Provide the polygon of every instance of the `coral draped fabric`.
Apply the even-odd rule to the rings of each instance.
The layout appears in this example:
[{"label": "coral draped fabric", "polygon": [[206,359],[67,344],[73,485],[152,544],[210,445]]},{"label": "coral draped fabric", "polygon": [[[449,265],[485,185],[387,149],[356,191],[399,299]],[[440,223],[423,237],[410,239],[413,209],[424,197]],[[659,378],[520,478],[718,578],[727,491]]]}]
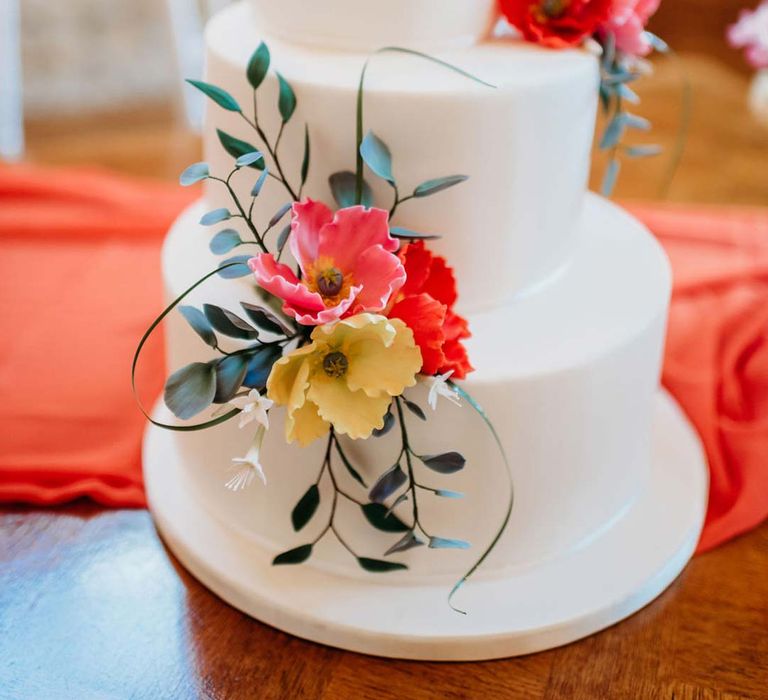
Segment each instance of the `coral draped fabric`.
[{"label": "coral draped fabric", "polygon": [[[28,166],[0,166],[0,416],[0,500],[52,505],[85,495],[109,506],[144,506],[140,461],[141,435],[145,421],[134,405],[129,382],[130,361],[137,341],[163,303],[158,249],[164,232],[194,194],[173,185],[138,183],[96,171],[39,169]],[[164,370],[161,343],[152,343],[142,362],[140,382],[148,398],[160,391]]]},{"label": "coral draped fabric", "polygon": [[[0,501],[54,504],[85,495],[108,506],[144,506],[139,450],[144,421],[134,404],[128,380],[132,354],[138,339],[162,306],[158,248],[172,219],[195,194],[172,185],[137,182],[94,171],[41,169],[28,166],[0,167],[0,429]],[[711,472],[710,506],[700,549],[708,549],[762,522],[768,515],[768,210],[640,205],[630,207],[656,234],[672,259],[675,281],[663,380],[693,421],[706,446]],[[161,341],[148,346],[138,379],[147,404],[159,392],[164,374]]]}]

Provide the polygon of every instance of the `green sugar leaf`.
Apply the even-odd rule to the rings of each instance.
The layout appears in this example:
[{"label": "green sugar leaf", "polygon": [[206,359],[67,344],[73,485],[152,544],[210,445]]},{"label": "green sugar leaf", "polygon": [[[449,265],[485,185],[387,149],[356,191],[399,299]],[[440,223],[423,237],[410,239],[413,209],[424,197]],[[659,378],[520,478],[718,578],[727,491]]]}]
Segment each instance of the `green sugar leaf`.
[{"label": "green sugar leaf", "polygon": [[204,314],[215,330],[230,337],[245,340],[253,340],[258,338],[258,331],[245,321],[232,312],[217,306],[210,304],[204,304],[203,307]]},{"label": "green sugar leaf", "polygon": [[[224,279],[234,279],[253,274],[247,264],[253,256],[247,255],[241,255],[229,258],[221,262],[219,266],[219,276]],[[229,265],[233,265],[230,267],[225,267]]]},{"label": "green sugar leaf", "polygon": [[182,186],[189,186],[208,178],[210,174],[208,164],[204,162],[199,162],[191,165],[182,172],[179,181]]},{"label": "green sugar leaf", "polygon": [[217,340],[213,328],[203,312],[196,308],[191,306],[179,306],[178,310],[196,333],[206,344],[213,348],[217,348]]},{"label": "green sugar leaf", "polygon": [[253,187],[251,191],[251,197],[258,197],[269,174],[269,170],[265,167],[263,171],[260,175]]},{"label": "green sugar leaf", "polygon": [[310,164],[310,139],[308,125],[305,126],[304,152],[301,169],[301,186],[303,187],[307,180]]},{"label": "green sugar leaf", "polygon": [[291,514],[292,525],[295,531],[300,531],[311,519],[315,513],[320,503],[320,493],[317,485],[313,484],[302,497],[294,508]]},{"label": "green sugar leaf", "polygon": [[[247,142],[235,137],[220,129],[216,129],[220,143],[228,154],[236,159],[247,154],[258,152],[259,149]],[[266,166],[263,156],[259,159],[257,159],[253,162],[248,166],[258,170],[264,170]]]},{"label": "green sugar leaf", "polygon": [[391,562],[363,557],[358,557],[357,561],[364,570],[374,573],[384,573],[399,570],[405,570],[409,567],[403,564],[395,562]]},{"label": "green sugar leaf", "polygon": [[245,153],[237,158],[235,163],[237,167],[244,167],[253,165],[259,161],[263,161],[263,156],[260,151],[256,150],[249,153]]},{"label": "green sugar leaf", "polygon": [[233,229],[224,229],[215,235],[210,242],[209,247],[212,253],[219,255],[228,253],[234,248],[243,243],[238,232]]},{"label": "green sugar leaf", "polygon": [[385,501],[403,486],[409,479],[402,470],[399,464],[396,464],[381,475],[369,492],[370,500],[376,503],[382,503]]},{"label": "green sugar leaf", "polygon": [[219,208],[204,214],[200,220],[200,225],[207,226],[214,225],[223,221],[229,220],[232,216],[231,212],[225,208]]},{"label": "green sugar leaf", "polygon": [[202,92],[222,108],[229,111],[238,112],[242,111],[236,100],[226,91],[214,85],[202,81],[187,79],[187,82]]},{"label": "green sugar leaf", "polygon": [[313,546],[312,544],[306,544],[287,551],[275,557],[272,562],[273,565],[293,565],[302,563],[308,560],[312,554]]},{"label": "green sugar leaf", "polygon": [[255,90],[261,85],[267,74],[269,69],[271,60],[269,50],[266,44],[262,41],[252,55],[248,63],[246,73],[248,81]]},{"label": "green sugar leaf", "polygon": [[243,355],[232,355],[223,358],[217,362],[215,366],[216,376],[216,392],[214,398],[214,403],[221,404],[229,402],[241,387],[246,374],[248,358]]},{"label": "green sugar leaf", "polygon": [[280,73],[277,74],[279,85],[279,90],[278,107],[283,123],[287,123],[291,118],[295,111],[297,103],[295,93],[290,85]]},{"label": "green sugar leaf", "polygon": [[440,178],[429,180],[416,187],[413,193],[413,197],[424,197],[432,195],[466,181],[469,176],[461,175],[453,175]]},{"label": "green sugar leaf", "polygon": [[[339,208],[353,207],[356,203],[356,174],[350,171],[342,171],[333,174],[329,178],[329,182],[333,196]],[[368,207],[373,206],[373,194],[370,185],[363,179],[363,188],[362,205]]]},{"label": "green sugar leaf", "polygon": [[379,177],[394,185],[395,181],[392,171],[392,158],[390,150],[382,140],[371,131],[368,131],[360,146],[360,153],[365,163],[371,171]]},{"label": "green sugar leaf", "polygon": [[388,556],[392,554],[406,551],[424,545],[424,542],[420,539],[411,531],[409,531],[396,543],[389,548],[384,554],[384,556]]},{"label": "green sugar leaf", "polygon": [[464,468],[466,461],[464,457],[458,452],[452,451],[446,453],[435,455],[426,455],[420,457],[421,461],[429,468],[441,474],[451,474],[459,471]]},{"label": "green sugar leaf", "polygon": [[434,536],[430,538],[428,545],[430,548],[437,549],[451,548],[454,549],[468,549],[472,546],[468,542],[456,539],[448,539]]},{"label": "green sugar leaf", "polygon": [[213,364],[196,362],[186,366],[173,373],[166,382],[164,393],[164,400],[167,406],[176,417],[185,420],[193,417],[208,407],[213,401],[216,390],[215,370]]},{"label": "green sugar leaf", "polygon": [[383,504],[377,503],[370,503],[360,506],[365,517],[370,524],[377,529],[386,532],[404,532],[409,530],[408,526],[386,508]]}]

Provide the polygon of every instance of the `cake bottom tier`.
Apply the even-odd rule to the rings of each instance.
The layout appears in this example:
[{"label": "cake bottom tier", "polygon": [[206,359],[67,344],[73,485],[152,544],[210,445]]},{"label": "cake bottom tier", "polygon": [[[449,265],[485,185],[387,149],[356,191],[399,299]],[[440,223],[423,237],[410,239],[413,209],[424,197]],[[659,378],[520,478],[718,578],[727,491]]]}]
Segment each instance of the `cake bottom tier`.
[{"label": "cake bottom tier", "polygon": [[[654,238],[628,214],[598,197],[589,196],[580,228],[580,245],[571,265],[541,289],[504,307],[471,315],[469,353],[476,370],[463,385],[484,408],[499,434],[510,463],[516,501],[506,532],[477,575],[482,578],[506,575],[583,548],[615,528],[647,490],[650,466],[652,412],[657,390],[670,287],[670,271],[665,257]],[[427,486],[465,493],[464,499],[446,499],[419,490],[420,520],[431,535],[471,542],[470,550],[417,548],[392,558],[408,565],[409,570],[385,574],[390,580],[450,582],[470,567],[498,531],[509,503],[509,475],[489,429],[470,406],[456,407],[444,400],[433,414],[426,406],[424,388],[418,387],[407,395],[429,413],[427,423],[408,415],[411,444],[420,455],[456,450],[467,458],[467,467],[457,474],[442,477],[417,464],[417,478]],[[176,434],[174,451],[182,467],[182,477],[198,506],[272,556],[315,539],[328,523],[333,491],[328,477],[320,482],[320,507],[301,533],[294,532],[289,513],[319,474],[325,448],[323,439],[304,449],[284,443],[281,411],[272,411],[272,425],[261,453],[269,484],[234,493],[224,488],[232,458],[246,454],[251,432],[238,429],[236,420],[204,432]],[[175,298],[217,263],[205,245],[212,232],[197,225],[204,206],[199,203],[183,214],[167,237],[163,262],[168,298]],[[360,507],[342,497],[335,523],[357,555],[378,558],[402,535],[379,532],[368,525]],[[348,454],[368,485],[393,464],[400,448],[396,429],[383,438],[347,443]],[[321,540],[303,567],[366,580],[371,577],[330,534]],[[177,314],[170,314],[167,336],[170,369],[205,358],[208,349]],[[255,291],[243,282],[212,279],[187,300],[196,306],[208,301],[237,311],[240,301],[255,301]],[[337,461],[332,465],[343,488],[356,499],[367,501],[366,492]],[[395,510],[406,523],[412,519],[412,502],[405,502]]]},{"label": "cake bottom tier", "polygon": [[[358,652],[398,658],[446,661],[493,659],[535,652],[565,644],[607,627],[645,606],[671,583],[688,561],[699,537],[707,502],[707,470],[697,436],[672,400],[662,393],[655,401],[649,478],[641,496],[621,519],[586,546],[521,570],[469,580],[453,599],[467,614],[460,615],[446,604],[447,586],[433,581],[397,581],[385,576],[360,579],[310,568],[305,570],[271,566],[271,553],[230,522],[206,509],[186,478],[185,457],[174,435],[151,426],[146,436],[144,450],[146,486],[152,513],[164,540],[187,569],[214,592],[240,610],[282,630],[310,640]],[[168,414],[160,408],[159,418]]]}]

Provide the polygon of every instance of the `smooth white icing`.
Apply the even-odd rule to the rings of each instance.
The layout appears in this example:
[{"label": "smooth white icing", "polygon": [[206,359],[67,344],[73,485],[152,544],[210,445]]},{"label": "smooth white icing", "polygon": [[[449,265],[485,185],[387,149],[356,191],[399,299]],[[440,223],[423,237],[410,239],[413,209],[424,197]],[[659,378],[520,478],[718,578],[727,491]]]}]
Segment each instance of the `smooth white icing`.
[{"label": "smooth white icing", "polygon": [[[596,107],[597,65],[595,57],[576,51],[550,51],[506,39],[485,41],[470,48],[439,51],[438,56],[497,86],[490,89],[419,58],[389,54],[376,56],[370,66],[365,97],[365,123],[392,148],[395,175],[404,194],[427,179],[458,173],[468,175],[470,181],[432,197],[404,203],[394,220],[397,225],[444,236],[434,247],[450,259],[460,280],[462,309],[473,310],[491,307],[540,284],[568,264],[577,242],[575,222],[579,220],[587,178]],[[355,168],[355,100],[360,71],[369,53],[312,49],[280,41],[255,24],[249,5],[240,3],[217,15],[206,30],[207,80],[230,91],[249,114],[253,95],[245,79],[246,62],[261,39],[268,41],[274,65],[294,87],[299,107],[284,134],[280,152],[290,181],[297,183],[302,159],[304,123],[309,123],[313,160],[304,194],[331,203],[328,174]],[[233,160],[219,144],[216,127],[257,145],[258,139],[240,116],[209,104],[204,135],[205,158],[216,175],[227,175]],[[276,79],[271,75],[259,91],[259,116],[272,139],[279,129]],[[286,200],[286,193],[271,180],[256,204],[257,220],[266,221]],[[205,195],[211,208],[231,206],[228,195],[218,183],[210,183]],[[392,190],[369,173],[380,206],[390,207]],[[256,176],[252,170],[236,175],[235,188],[245,199]]]},{"label": "smooth white icing", "polygon": [[[464,383],[493,419],[511,459],[518,498],[508,532],[483,574],[512,566],[523,567],[584,545],[629,510],[644,486],[648,474],[651,408],[657,389],[670,285],[669,267],[659,246],[643,227],[615,206],[591,195],[578,228],[581,233],[572,264],[549,287],[530,297],[468,317],[474,334],[468,346],[477,371]],[[247,492],[234,494],[223,487],[230,458],[246,451],[250,431],[239,431],[235,421],[201,433],[179,435],[177,441],[191,485],[205,507],[232,526],[258,539],[276,552],[309,541],[323,523],[327,511],[321,510],[305,533],[293,534],[288,513],[314,478],[322,460],[322,440],[305,450],[284,444],[280,411],[276,411],[263,454],[269,485],[256,484]],[[458,448],[469,460],[464,472],[442,478],[421,467],[420,476],[427,484],[467,492],[465,500],[453,501],[423,495],[420,504],[425,525],[435,534],[471,540],[473,551],[416,551],[398,558],[413,567],[409,575],[456,575],[478,554],[503,516],[506,494],[504,468],[487,429],[468,406],[458,409],[445,402],[426,424],[410,419],[413,444],[424,453]],[[199,203],[179,219],[167,239],[162,260],[168,298],[175,297],[212,266],[204,247],[211,232],[194,224],[204,209]],[[171,314],[166,332],[170,368],[205,358],[207,349],[177,314]],[[373,439],[350,446],[360,470],[371,481],[391,464],[397,447],[387,440]],[[380,556],[393,539],[361,525],[359,512],[344,505],[341,521],[353,544],[365,555]],[[236,311],[239,301],[253,300],[247,286],[214,280],[191,298],[190,303],[214,302]],[[318,548],[311,565],[336,568],[352,576],[365,575],[339,546],[329,542]],[[348,489],[364,499],[366,494],[335,465]],[[426,407],[422,389],[413,396]],[[407,520],[408,504],[399,509]]]},{"label": "smooth white icing", "polygon": [[453,46],[469,45],[488,33],[497,14],[496,0],[368,0],[249,0],[258,24],[267,33],[295,43],[327,48],[368,51],[389,45],[394,45],[433,50]]}]

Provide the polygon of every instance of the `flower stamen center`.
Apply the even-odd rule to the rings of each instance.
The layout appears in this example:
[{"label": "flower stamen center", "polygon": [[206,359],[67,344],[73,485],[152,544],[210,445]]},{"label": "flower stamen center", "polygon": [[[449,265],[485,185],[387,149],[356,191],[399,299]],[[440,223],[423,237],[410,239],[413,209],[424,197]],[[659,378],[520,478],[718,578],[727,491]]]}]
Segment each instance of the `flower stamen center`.
[{"label": "flower stamen center", "polygon": [[325,356],[322,363],[324,372],[331,378],[339,378],[345,375],[349,366],[348,358],[342,353],[337,351],[333,351]]},{"label": "flower stamen center", "polygon": [[570,4],[570,0],[541,0],[538,10],[543,15],[543,19],[556,19],[562,16]]},{"label": "flower stamen center", "polygon": [[318,292],[324,297],[335,297],[340,293],[343,287],[344,279],[343,274],[335,267],[331,267],[323,270],[317,275],[316,282]]}]

